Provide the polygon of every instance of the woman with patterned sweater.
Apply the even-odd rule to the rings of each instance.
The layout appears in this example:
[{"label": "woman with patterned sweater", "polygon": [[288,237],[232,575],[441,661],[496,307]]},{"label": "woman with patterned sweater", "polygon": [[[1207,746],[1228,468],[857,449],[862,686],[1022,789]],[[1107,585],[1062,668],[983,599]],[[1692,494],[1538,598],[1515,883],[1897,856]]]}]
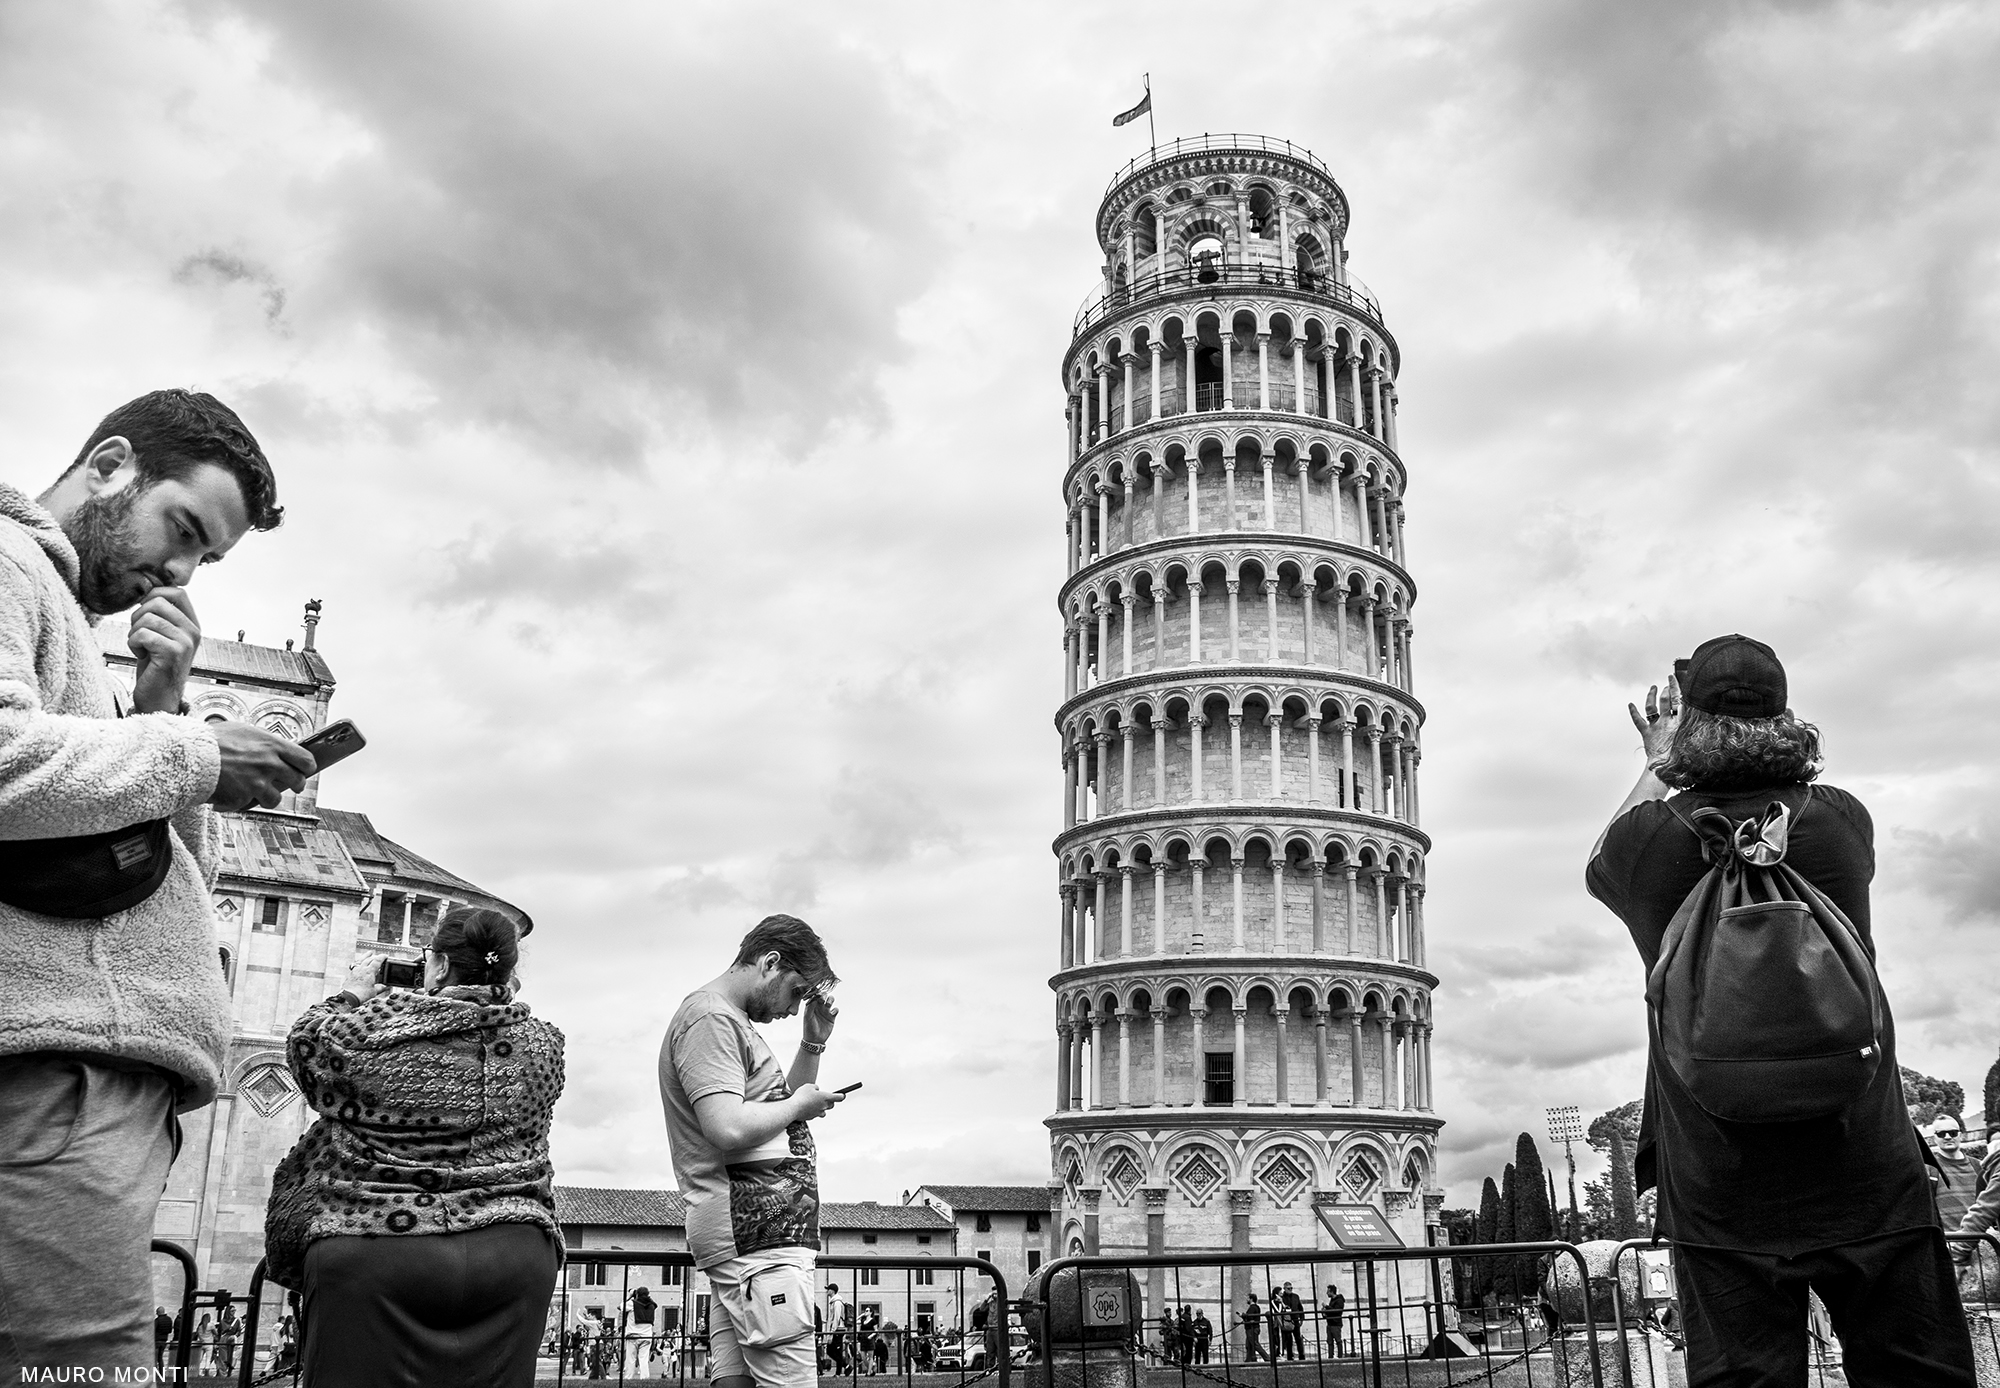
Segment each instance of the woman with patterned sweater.
[{"label": "woman with patterned sweater", "polygon": [[303,1293],[303,1365],[306,1388],[407,1385],[528,1385],[560,1261],[548,1142],[552,1110],[563,1084],[563,1036],[515,1000],[518,941],[515,922],[496,910],[458,907],[445,915],[429,948],[423,991],[384,988],[376,981],[377,959],[356,962],[345,991],[308,1010],[290,1030],[289,1068],[320,1117],[277,1168],[267,1219],[269,1276]]}]

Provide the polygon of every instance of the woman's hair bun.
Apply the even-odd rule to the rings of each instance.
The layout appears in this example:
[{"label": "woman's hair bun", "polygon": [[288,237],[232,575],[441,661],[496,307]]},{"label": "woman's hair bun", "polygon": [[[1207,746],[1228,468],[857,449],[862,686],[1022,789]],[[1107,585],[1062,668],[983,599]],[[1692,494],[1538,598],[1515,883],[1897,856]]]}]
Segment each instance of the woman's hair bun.
[{"label": "woman's hair bun", "polygon": [[462,906],[447,911],[435,934],[430,948],[444,954],[451,961],[454,981],[467,984],[502,984],[512,976],[519,959],[519,931],[513,919],[501,911],[486,907]]}]

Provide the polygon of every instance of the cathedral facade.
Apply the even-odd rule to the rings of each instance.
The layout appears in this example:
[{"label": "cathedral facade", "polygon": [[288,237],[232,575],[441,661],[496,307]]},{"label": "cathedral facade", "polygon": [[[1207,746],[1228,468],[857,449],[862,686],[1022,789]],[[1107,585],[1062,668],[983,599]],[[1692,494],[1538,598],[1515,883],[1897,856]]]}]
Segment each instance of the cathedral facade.
[{"label": "cathedral facade", "polygon": [[[1411,616],[1417,594],[1404,546],[1405,466],[1397,448],[1395,382],[1401,356],[1376,301],[1347,271],[1348,201],[1324,164],[1302,148],[1256,136],[1209,136],[1158,147],[1116,175],[1096,212],[1104,279],[1079,312],[1061,370],[1068,401],[1067,570],[1058,599],[1064,625],[1063,830],[1055,842],[1061,900],[1051,1197],[1053,1254],[1326,1249],[1315,1205],[1372,1204],[1411,1245],[1425,1243],[1439,1207],[1430,1080],[1431,998],[1423,908],[1426,854],[1417,778],[1424,711],[1413,688]],[[1249,1278],[1202,1290],[1183,1280],[1172,1298],[1240,1311]],[[1152,1277],[1147,1314],[1156,1314],[1165,1288]]]},{"label": "cathedral facade", "polygon": [[[354,960],[363,955],[415,960],[445,909],[460,904],[494,906],[520,917],[519,910],[381,834],[366,814],[322,806],[318,776],[274,810],[219,815],[222,864],[213,895],[218,929],[218,961],[232,997],[232,1028],[216,1102],[182,1116],[183,1143],[156,1218],[155,1237],[175,1241],[195,1255],[201,1289],[245,1293],[264,1248],[264,1218],[272,1171],[313,1119],[287,1068],[284,1043],[291,1024],[306,1008],[339,991]],[[270,647],[204,636],[185,694],[192,717],[250,722],[299,740],[327,723],[336,681],[316,642],[320,603],[306,606],[303,641]],[[135,669],[122,626],[105,622],[98,631],[111,673],[129,694]],[[173,1306],[179,1297],[179,1269],[157,1259],[158,1304]]]}]

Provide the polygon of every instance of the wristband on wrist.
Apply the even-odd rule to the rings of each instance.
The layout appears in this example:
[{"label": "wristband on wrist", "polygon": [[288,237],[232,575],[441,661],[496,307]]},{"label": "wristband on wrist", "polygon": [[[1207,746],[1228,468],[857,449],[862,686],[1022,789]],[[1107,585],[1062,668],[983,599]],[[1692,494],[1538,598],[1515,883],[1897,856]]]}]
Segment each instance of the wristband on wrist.
[{"label": "wristband on wrist", "polygon": [[802,1049],[810,1054],[817,1055],[823,1054],[827,1048],[826,1043],[816,1043],[802,1040],[800,1044]]}]

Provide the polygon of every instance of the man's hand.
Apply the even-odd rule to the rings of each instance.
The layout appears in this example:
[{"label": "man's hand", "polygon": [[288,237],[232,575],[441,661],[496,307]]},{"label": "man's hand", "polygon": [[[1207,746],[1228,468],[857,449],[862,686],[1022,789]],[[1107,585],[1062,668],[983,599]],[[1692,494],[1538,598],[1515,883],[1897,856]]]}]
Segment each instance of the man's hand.
[{"label": "man's hand", "polygon": [[128,636],[128,648],[138,661],[132,702],[137,713],[178,712],[183,701],[183,690],[201,641],[201,631],[192,603],[183,587],[154,587],[134,611]]},{"label": "man's hand", "polygon": [[1680,721],[1683,708],[1676,678],[1670,675],[1663,698],[1660,686],[1649,687],[1644,715],[1635,705],[1628,704],[1628,711],[1640,735],[1649,766],[1667,754]]},{"label": "man's hand", "polygon": [[817,1084],[806,1084],[796,1091],[793,1098],[799,1109],[798,1116],[810,1122],[823,1117],[844,1100],[846,1096],[837,1092],[820,1088]]},{"label": "man's hand", "polygon": [[317,768],[311,753],[296,743],[242,722],[225,721],[210,724],[222,753],[221,771],[210,803],[224,810],[243,810],[254,804],[268,809],[277,806],[284,791],[299,791]]},{"label": "man's hand", "polygon": [[815,993],[807,1005],[804,1016],[803,1039],[815,1045],[825,1045],[831,1036],[839,1011],[824,994]]},{"label": "man's hand", "polygon": [[344,990],[364,1002],[382,989],[379,979],[381,958],[370,955],[358,958],[351,964],[347,974]]}]

